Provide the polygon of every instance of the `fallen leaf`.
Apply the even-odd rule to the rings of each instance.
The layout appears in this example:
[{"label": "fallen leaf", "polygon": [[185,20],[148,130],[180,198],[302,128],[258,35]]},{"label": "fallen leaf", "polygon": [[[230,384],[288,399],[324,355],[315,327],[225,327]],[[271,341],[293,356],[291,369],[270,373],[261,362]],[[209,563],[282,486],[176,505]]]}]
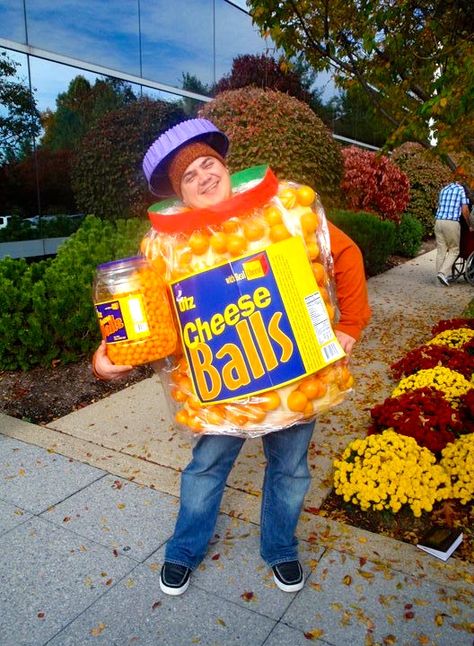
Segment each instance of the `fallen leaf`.
[{"label": "fallen leaf", "polygon": [[323,635],[324,634],[324,630],[320,629],[315,629],[311,631],[309,631],[304,633],[304,637],[309,640],[313,640],[317,639]]},{"label": "fallen leaf", "polygon": [[219,618],[217,618],[216,620],[216,624],[217,623],[220,625],[225,627],[226,625],[225,621],[223,619]]},{"label": "fallen leaf", "polygon": [[125,503],[117,503],[117,508],[121,510],[125,508],[126,507]]},{"label": "fallen leaf", "polygon": [[352,583],[352,577],[349,575],[345,575],[343,578],[343,584],[347,586],[350,586]]},{"label": "fallen leaf", "polygon": [[43,619],[45,617],[45,613],[43,612],[38,612],[37,615],[38,618]]},{"label": "fallen leaf", "polygon": [[161,601],[158,601],[154,602],[152,606],[152,610],[154,610],[160,606],[161,606],[162,601],[161,603]]},{"label": "fallen leaf", "polygon": [[91,629],[90,634],[95,637],[100,635],[104,630],[106,628],[106,624],[104,623],[99,623],[98,626],[95,627]]},{"label": "fallen leaf", "polygon": [[247,591],[243,593],[240,596],[243,600],[248,601],[246,602],[253,600],[255,595],[254,596],[254,592],[248,591]]},{"label": "fallen leaf", "polygon": [[359,569],[357,569],[358,574],[367,579],[372,579],[374,578],[374,574],[371,572],[366,571]]}]

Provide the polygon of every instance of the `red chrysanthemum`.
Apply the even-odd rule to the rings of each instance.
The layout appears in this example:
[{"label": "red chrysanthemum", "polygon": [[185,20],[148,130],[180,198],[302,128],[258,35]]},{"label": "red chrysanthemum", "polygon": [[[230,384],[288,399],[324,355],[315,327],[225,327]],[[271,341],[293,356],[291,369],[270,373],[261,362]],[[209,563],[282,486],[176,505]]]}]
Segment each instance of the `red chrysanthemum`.
[{"label": "red chrysanthemum", "polygon": [[439,453],[449,442],[453,442],[458,434],[462,431],[462,424],[459,414],[444,397],[440,391],[427,387],[408,392],[398,396],[386,399],[383,404],[374,406],[371,411],[372,423],[367,434],[379,433],[388,428],[393,428],[397,433],[414,438],[419,445],[427,448],[435,453]]},{"label": "red chrysanthemum", "polygon": [[[440,365],[460,373],[469,381],[474,370],[474,354],[466,350],[466,345],[461,349],[447,346],[437,345],[423,345],[408,352],[403,358],[391,365],[392,374],[395,379],[399,379],[405,377],[423,369],[430,369]],[[474,344],[470,340],[469,344],[474,348]]]},{"label": "red chrysanthemum", "polygon": [[437,323],[432,329],[433,337],[444,331],[453,329],[457,329],[462,327],[474,329],[474,319],[470,318],[453,318],[455,319],[442,320]]}]

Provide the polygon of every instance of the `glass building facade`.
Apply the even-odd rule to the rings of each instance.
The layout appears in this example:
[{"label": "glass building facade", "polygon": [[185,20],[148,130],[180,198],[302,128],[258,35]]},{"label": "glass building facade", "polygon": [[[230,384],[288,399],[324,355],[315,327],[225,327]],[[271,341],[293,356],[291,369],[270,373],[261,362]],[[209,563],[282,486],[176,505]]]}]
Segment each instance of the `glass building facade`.
[{"label": "glass building facade", "polygon": [[[132,0],[59,0],[0,0],[0,51],[18,66],[14,80],[30,89],[42,118],[56,110],[58,97],[68,91],[70,82],[80,75],[92,85],[99,79],[117,79],[127,84],[136,96],[147,96],[173,102],[186,101],[196,109],[209,99],[204,91],[230,71],[234,57],[240,54],[272,53],[271,44],[262,39],[247,12],[245,0]],[[45,213],[41,203],[42,173],[35,169],[38,201],[23,209],[22,217]],[[14,207],[10,199],[4,202],[0,188],[0,215]],[[33,142],[32,149],[41,144],[41,134]]]}]

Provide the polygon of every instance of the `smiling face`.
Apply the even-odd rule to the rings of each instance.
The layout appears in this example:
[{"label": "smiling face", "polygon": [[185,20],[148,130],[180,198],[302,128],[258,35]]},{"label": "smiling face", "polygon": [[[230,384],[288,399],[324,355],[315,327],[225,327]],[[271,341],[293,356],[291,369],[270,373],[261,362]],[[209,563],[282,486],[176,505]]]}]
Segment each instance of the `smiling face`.
[{"label": "smiling face", "polygon": [[231,197],[231,185],[229,172],[225,165],[215,157],[203,156],[196,159],[187,167],[181,178],[180,189],[183,202],[188,206],[192,208],[205,208],[216,204]]}]

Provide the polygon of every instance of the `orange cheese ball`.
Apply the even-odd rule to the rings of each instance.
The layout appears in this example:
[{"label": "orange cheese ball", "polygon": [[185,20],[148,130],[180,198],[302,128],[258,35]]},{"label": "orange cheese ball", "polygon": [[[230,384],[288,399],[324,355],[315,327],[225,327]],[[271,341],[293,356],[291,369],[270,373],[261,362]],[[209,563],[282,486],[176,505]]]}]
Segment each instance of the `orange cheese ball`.
[{"label": "orange cheese ball", "polygon": [[316,262],[312,262],[312,270],[318,284],[319,285],[323,285],[326,279],[326,273],[324,267],[321,263]]},{"label": "orange cheese ball", "polygon": [[326,393],[327,387],[323,382],[313,376],[311,377],[305,378],[299,383],[298,388],[307,398],[309,400],[311,400],[322,397]]},{"label": "orange cheese ball", "polygon": [[315,191],[310,187],[306,185],[301,185],[296,191],[296,196],[298,203],[302,206],[310,206],[314,202],[316,195]]},{"label": "orange cheese ball", "polygon": [[316,213],[315,214],[313,210],[309,210],[302,214],[300,218],[300,222],[303,233],[314,233],[317,229],[319,223],[319,219]]},{"label": "orange cheese ball", "polygon": [[281,201],[283,205],[286,209],[291,209],[295,207],[297,203],[297,198],[296,191],[291,188],[287,188],[279,191],[278,196]]},{"label": "orange cheese ball", "polygon": [[201,255],[205,253],[209,247],[209,237],[207,234],[200,231],[195,231],[197,232],[193,232],[189,239],[189,245],[193,253],[197,255]]},{"label": "orange cheese ball", "polygon": [[280,210],[275,206],[269,206],[264,209],[264,218],[268,225],[271,226],[282,223],[282,215]]},{"label": "orange cheese ball", "polygon": [[243,230],[244,235],[247,240],[252,241],[260,240],[264,236],[265,232],[265,228],[262,223],[255,219],[252,219],[245,222],[244,221]]},{"label": "orange cheese ball", "polygon": [[281,402],[279,394],[275,391],[268,391],[258,395],[259,405],[266,411],[270,411],[275,410],[280,407]]},{"label": "orange cheese ball", "polygon": [[244,254],[247,247],[247,243],[246,239],[242,235],[234,233],[235,234],[229,234],[227,240],[227,250],[230,254],[230,255],[235,257]]},{"label": "orange cheese ball", "polygon": [[298,412],[303,412],[307,406],[308,402],[308,399],[304,393],[298,390],[294,390],[296,391],[291,392],[287,399],[287,403],[288,407],[291,411]]},{"label": "orange cheese ball", "polygon": [[216,253],[221,254],[226,252],[227,248],[227,234],[224,232],[216,232],[211,235],[210,240],[210,246]]},{"label": "orange cheese ball", "polygon": [[276,224],[270,227],[270,238],[272,242],[278,242],[287,239],[291,237],[291,235],[285,225],[281,223],[282,224]]}]

